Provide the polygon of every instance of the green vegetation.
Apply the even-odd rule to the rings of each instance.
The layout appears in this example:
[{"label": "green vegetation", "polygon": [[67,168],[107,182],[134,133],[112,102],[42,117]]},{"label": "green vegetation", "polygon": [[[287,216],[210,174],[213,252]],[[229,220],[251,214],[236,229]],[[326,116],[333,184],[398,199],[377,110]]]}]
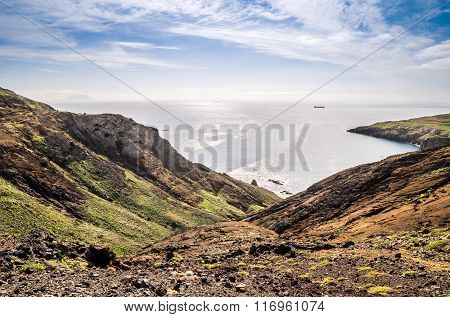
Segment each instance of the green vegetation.
[{"label": "green vegetation", "polygon": [[45,265],[41,263],[30,263],[25,265],[20,269],[23,271],[29,273],[37,271],[40,271],[45,270]]},{"label": "green vegetation", "polygon": [[372,278],[380,276],[386,276],[390,275],[388,273],[380,272],[374,270],[370,270],[366,275],[363,276],[367,278]]},{"label": "green vegetation", "polygon": [[372,270],[372,268],[368,266],[364,266],[366,267],[359,267],[358,266],[357,271],[368,271]]},{"label": "green vegetation", "polygon": [[[93,198],[87,202],[87,217],[92,223],[85,221],[81,221],[58,209],[51,205],[45,205],[37,199],[21,191],[4,179],[0,177],[0,232],[11,235],[23,234],[35,230],[44,230],[67,241],[77,241],[87,243],[96,243],[110,246],[119,255],[142,247],[160,238],[162,234],[160,228],[156,228],[151,224],[142,219],[137,219],[136,215],[99,198]],[[120,227],[118,232],[113,231]]]},{"label": "green vegetation", "polygon": [[247,213],[252,214],[258,213],[260,211],[265,208],[265,207],[258,205],[252,204],[254,205],[250,205],[248,209]]},{"label": "green vegetation", "polygon": [[309,280],[311,278],[311,274],[309,273],[305,273],[300,275],[297,277],[303,280]]},{"label": "green vegetation", "polygon": [[252,269],[262,269],[266,268],[266,266],[257,264],[253,264],[255,265],[250,265],[249,268]]},{"label": "green vegetation", "polygon": [[413,277],[417,275],[417,272],[412,270],[407,271],[403,272],[403,274],[402,275],[406,277]]},{"label": "green vegetation", "polygon": [[435,116],[412,119],[399,121],[394,121],[388,122],[378,123],[375,125],[384,128],[395,128],[400,126],[414,128],[420,128],[425,127],[438,130],[450,132],[450,115],[446,114],[447,115],[439,115]]},{"label": "green vegetation", "polygon": [[385,286],[374,286],[367,289],[367,292],[372,295],[385,295],[393,290],[392,289],[392,288]]},{"label": "green vegetation", "polygon": [[33,133],[32,140],[32,141],[37,143],[41,143],[46,139],[43,136],[37,133],[35,133],[34,135]]},{"label": "green vegetation", "polygon": [[57,268],[62,268],[73,271],[82,271],[86,270],[88,266],[88,262],[81,260],[72,259],[65,257],[59,261],[57,260],[51,260],[47,261],[52,267]]},{"label": "green vegetation", "polygon": [[235,219],[244,216],[244,212],[229,204],[227,202],[224,197],[218,196],[214,196],[216,195],[206,191],[202,190],[198,193],[204,200],[197,206],[200,208],[220,217],[228,219]]},{"label": "green vegetation", "polygon": [[172,230],[177,229],[179,230],[191,227],[215,223],[227,219],[193,207],[181,202],[176,201],[162,192],[155,186],[144,179],[137,176],[133,173],[128,171],[124,171],[129,194],[121,196],[117,201],[123,206],[132,210],[141,217],[149,221],[157,223]]},{"label": "green vegetation", "polygon": [[95,166],[92,162],[88,160],[82,161],[75,161],[70,163],[68,167],[69,170],[75,177],[77,179],[90,190],[105,197],[114,196],[117,186],[111,181],[108,178],[97,175]]},{"label": "green vegetation", "polygon": [[320,262],[310,267],[311,270],[315,270],[321,267],[323,267],[328,266],[332,264],[332,262],[328,260],[321,260]]},{"label": "green vegetation", "polygon": [[429,243],[426,247],[427,250],[441,251],[445,251],[449,249],[449,247],[450,239],[444,239],[435,241]]},{"label": "green vegetation", "polygon": [[217,266],[216,264],[215,264],[206,263],[202,265],[203,267],[207,269],[211,269]]},{"label": "green vegetation", "polygon": [[175,262],[178,262],[183,260],[183,257],[181,255],[177,254],[175,254],[175,255],[171,260]]},{"label": "green vegetation", "polygon": [[86,213],[85,220],[99,228],[114,232],[120,236],[135,241],[142,241],[148,244],[155,242],[169,235],[170,231],[166,228],[157,224],[149,222],[119,205],[94,196],[86,201],[83,205],[85,207]]},{"label": "green vegetation", "polygon": [[327,285],[333,283],[334,283],[334,282],[333,278],[327,277],[326,276],[323,280],[319,281],[313,281],[313,283],[319,284],[323,286],[323,285]]}]

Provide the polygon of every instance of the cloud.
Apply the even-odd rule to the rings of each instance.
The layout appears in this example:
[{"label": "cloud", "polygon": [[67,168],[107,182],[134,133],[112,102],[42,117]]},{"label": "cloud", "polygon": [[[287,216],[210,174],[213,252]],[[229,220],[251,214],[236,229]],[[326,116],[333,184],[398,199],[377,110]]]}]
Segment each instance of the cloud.
[{"label": "cloud", "polygon": [[[154,0],[150,1],[134,0],[86,0],[82,1],[64,0],[16,0],[14,7],[42,24],[57,36],[83,52],[101,65],[111,67],[125,67],[137,65],[162,68],[184,68],[188,66],[172,61],[170,57],[156,58],[148,54],[155,50],[180,50],[178,45],[157,45],[144,40],[128,41],[119,40],[111,41],[103,40],[96,47],[86,47],[72,36],[74,32],[106,33],[131,27],[139,29],[143,37],[151,36],[153,32],[167,32],[177,35],[199,37],[234,44],[257,52],[294,60],[328,63],[347,66],[365,56],[404,29],[401,25],[386,21],[384,1],[380,0],[256,0],[252,1],[234,0]],[[24,58],[47,58],[51,60],[73,61],[80,59],[69,52],[63,52],[60,46],[39,30],[35,29],[19,18],[4,13],[0,18],[0,40],[6,41],[8,45],[22,50]],[[446,44],[409,32],[372,58],[395,68],[408,63],[436,68],[447,66]],[[2,57],[17,58],[12,47],[5,47],[6,51],[1,53]],[[395,1],[389,9],[390,14],[394,14],[403,1]]]},{"label": "cloud", "polygon": [[136,42],[108,42],[112,45],[126,48],[141,49],[152,49],[173,50],[182,50],[178,47],[174,46],[161,46],[150,43]]},{"label": "cloud", "polygon": [[[195,69],[195,67],[153,58],[138,54],[134,54],[120,48],[115,48],[102,51],[92,49],[83,51],[83,55],[101,66],[109,68],[122,68],[138,66],[144,66],[156,68],[177,69]],[[23,48],[9,45],[0,45],[0,58],[13,60],[30,61],[45,61],[48,63],[62,63],[60,64],[79,62],[86,62],[86,60],[77,54],[67,49],[39,49],[24,47]]]},{"label": "cloud", "polygon": [[423,49],[419,51],[416,55],[416,57],[420,63],[420,67],[424,68],[435,69],[441,69],[450,68],[450,40],[447,40],[432,46]]},{"label": "cloud", "polygon": [[41,72],[49,73],[54,74],[62,73],[60,71],[52,69],[44,68],[34,68],[34,70]]}]

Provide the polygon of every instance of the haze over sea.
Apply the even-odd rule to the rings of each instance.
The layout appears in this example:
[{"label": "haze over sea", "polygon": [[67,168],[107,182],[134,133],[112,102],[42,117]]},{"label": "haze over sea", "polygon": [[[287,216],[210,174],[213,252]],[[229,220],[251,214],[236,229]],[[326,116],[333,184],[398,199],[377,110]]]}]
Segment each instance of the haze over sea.
[{"label": "haze over sea", "polygon": [[[450,113],[450,104],[440,104],[362,105],[328,105],[323,109],[314,109],[313,104],[300,104],[276,119],[263,129],[261,142],[252,128],[243,138],[242,129],[245,125],[262,125],[286,107],[286,103],[266,102],[233,102],[227,101],[191,102],[161,102],[164,108],[192,126],[192,130],[185,128],[174,118],[148,103],[131,102],[127,103],[96,103],[92,102],[68,103],[53,106],[59,110],[93,114],[102,113],[117,113],[129,117],[142,124],[158,128],[161,136],[169,140],[176,149],[190,160],[197,162],[246,182],[257,181],[258,185],[273,191],[282,196],[287,196],[286,192],[294,194],[335,173],[350,167],[383,159],[389,156],[417,150],[416,146],[349,133],[347,129],[383,121],[406,119],[446,113]],[[306,123],[308,125],[306,137],[300,141],[298,138]],[[301,155],[305,158],[306,164],[302,164]],[[269,180],[280,181],[283,185],[277,184]],[[300,157],[296,157],[294,153],[300,153]],[[203,126],[204,133],[199,133]]]}]

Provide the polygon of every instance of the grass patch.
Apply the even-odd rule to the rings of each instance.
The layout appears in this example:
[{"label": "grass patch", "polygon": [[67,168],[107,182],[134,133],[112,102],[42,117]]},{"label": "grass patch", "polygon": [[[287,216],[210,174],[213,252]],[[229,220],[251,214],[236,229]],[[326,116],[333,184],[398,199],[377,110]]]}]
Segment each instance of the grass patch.
[{"label": "grass patch", "polygon": [[250,264],[249,269],[263,269],[267,267],[264,265],[254,264],[256,265],[251,265]]},{"label": "grass patch", "polygon": [[440,240],[431,242],[426,246],[426,250],[435,251],[447,251],[449,248],[450,239],[444,239]]},{"label": "grass patch", "polygon": [[154,222],[175,231],[197,226],[211,224],[228,219],[226,219],[197,208],[195,208],[184,203],[176,201],[165,194],[159,193],[160,189],[156,188],[153,184],[142,178],[137,176],[134,173],[124,170],[125,176],[129,189],[129,194],[121,197],[119,203],[126,208],[130,209],[141,217],[149,221]]},{"label": "grass patch", "polygon": [[406,271],[402,273],[403,276],[408,277],[413,277],[417,275],[417,272],[412,270],[408,270],[410,271]]},{"label": "grass patch", "polygon": [[94,243],[109,246],[119,255],[133,251],[161,238],[163,233],[169,235],[170,231],[162,231],[130,212],[124,209],[99,198],[93,198],[85,203],[86,215],[86,222],[72,217],[66,211],[60,210],[54,206],[44,204],[34,197],[21,191],[12,184],[0,177],[0,233],[13,236],[28,233],[35,230],[42,230],[51,233],[65,241],[75,241],[87,244]]},{"label": "grass patch", "polygon": [[215,264],[206,263],[202,265],[203,267],[207,269],[211,269],[217,267],[217,265]]},{"label": "grass patch", "polygon": [[298,277],[299,279],[304,280],[309,280],[311,278],[311,274],[309,273],[303,273],[305,274],[300,274]]},{"label": "grass patch", "polygon": [[198,204],[198,207],[206,211],[225,219],[237,219],[245,215],[243,211],[227,203],[224,197],[215,195],[209,192],[200,189],[199,194],[204,200]]},{"label": "grass patch", "polygon": [[323,280],[319,281],[313,281],[313,283],[321,285],[321,286],[326,285],[333,283],[334,283],[334,279],[329,277],[325,277]]},{"label": "grass patch", "polygon": [[374,286],[367,289],[367,292],[372,295],[386,295],[392,291],[392,289],[391,287],[383,286]]},{"label": "grass patch", "polygon": [[27,264],[22,267],[21,266],[21,271],[29,273],[37,271],[41,271],[45,270],[45,265],[41,263],[30,263],[28,264]]},{"label": "grass patch", "polygon": [[364,277],[369,278],[374,278],[380,276],[386,276],[390,275],[388,273],[380,272],[374,270],[370,270],[365,276],[364,274]]},{"label": "grass patch", "polygon": [[82,271],[86,270],[88,266],[88,262],[85,261],[72,259],[66,257],[62,259],[60,263],[62,265],[60,266],[69,270],[76,271]]},{"label": "grass patch", "polygon": [[332,262],[328,260],[323,260],[318,263],[310,267],[311,270],[315,270],[319,268],[328,266],[332,264]]},{"label": "grass patch", "polygon": [[37,143],[41,143],[46,139],[43,136],[37,133],[35,133],[34,135],[33,133],[32,140],[33,142]]}]

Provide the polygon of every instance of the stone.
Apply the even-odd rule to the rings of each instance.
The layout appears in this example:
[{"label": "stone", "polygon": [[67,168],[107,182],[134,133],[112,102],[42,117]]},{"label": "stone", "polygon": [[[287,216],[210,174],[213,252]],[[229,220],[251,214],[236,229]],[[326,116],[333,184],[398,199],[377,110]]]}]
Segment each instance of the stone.
[{"label": "stone", "polygon": [[138,279],[133,282],[133,285],[137,288],[142,289],[146,289],[151,287],[150,281],[147,279]]},{"label": "stone", "polygon": [[240,283],[236,285],[236,290],[240,292],[245,292],[246,290],[246,284],[242,283]]},{"label": "stone", "polygon": [[114,260],[116,256],[115,255],[108,247],[104,247],[96,245],[91,245],[86,253],[86,260],[91,263],[95,266],[100,267],[106,267]]},{"label": "stone", "polygon": [[155,290],[156,295],[162,297],[162,296],[166,296],[167,294],[167,290],[163,287],[161,286],[162,285],[158,286]]},{"label": "stone", "polygon": [[122,283],[124,284],[128,284],[132,282],[133,280],[133,276],[129,275],[124,276],[121,280]]}]

